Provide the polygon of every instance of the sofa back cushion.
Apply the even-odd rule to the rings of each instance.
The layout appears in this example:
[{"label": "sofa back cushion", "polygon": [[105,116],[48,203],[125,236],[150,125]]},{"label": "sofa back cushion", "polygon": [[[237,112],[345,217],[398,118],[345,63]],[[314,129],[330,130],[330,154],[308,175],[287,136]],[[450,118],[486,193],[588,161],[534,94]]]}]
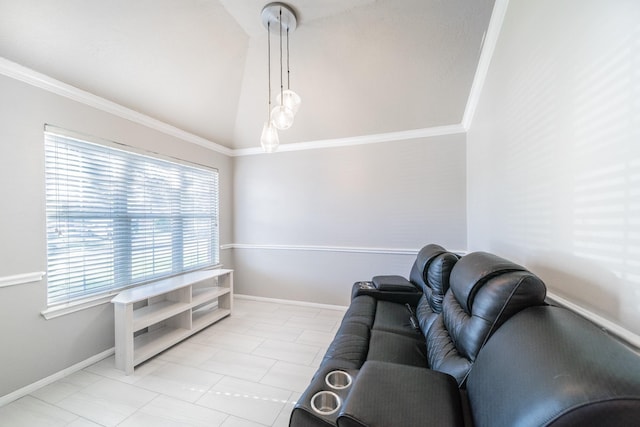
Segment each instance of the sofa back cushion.
[{"label": "sofa back cushion", "polygon": [[426,334],[429,365],[433,369],[448,373],[453,376],[462,384],[478,353],[492,333],[514,314],[530,306],[542,305],[546,296],[546,287],[542,281],[523,267],[495,255],[483,252],[474,252],[463,257],[454,265],[450,278],[450,288],[444,298],[442,311]]},{"label": "sofa back cushion", "polygon": [[428,244],[421,249],[418,253],[415,261],[411,269],[409,278],[412,283],[424,292],[426,290],[430,288],[427,282],[427,270],[433,259],[439,255],[448,252],[445,248],[436,244]]},{"label": "sofa back cushion", "polygon": [[433,323],[437,316],[442,310],[442,305],[445,294],[449,288],[449,278],[454,265],[460,258],[456,255],[447,251],[442,246],[431,244],[422,248],[417,257],[410,274],[410,281],[421,288],[423,294],[418,303],[416,309],[416,314],[421,330],[425,334]]},{"label": "sofa back cushion", "polygon": [[640,355],[598,327],[570,311],[561,307],[545,306],[526,309],[516,315],[494,334],[480,353],[468,377],[467,390],[474,426],[479,427],[588,426],[626,426],[639,425],[640,417]]}]

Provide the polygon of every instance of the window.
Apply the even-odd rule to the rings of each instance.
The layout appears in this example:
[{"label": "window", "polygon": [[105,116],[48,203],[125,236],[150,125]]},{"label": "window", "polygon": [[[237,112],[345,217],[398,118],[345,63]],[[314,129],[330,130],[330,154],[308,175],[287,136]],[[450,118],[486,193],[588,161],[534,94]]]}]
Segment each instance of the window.
[{"label": "window", "polygon": [[48,271],[48,304],[52,305],[109,293],[128,286],[158,278],[217,264],[219,260],[218,229],[218,174],[216,170],[165,160],[83,140],[70,134],[53,131],[47,126],[45,135],[46,214]]}]

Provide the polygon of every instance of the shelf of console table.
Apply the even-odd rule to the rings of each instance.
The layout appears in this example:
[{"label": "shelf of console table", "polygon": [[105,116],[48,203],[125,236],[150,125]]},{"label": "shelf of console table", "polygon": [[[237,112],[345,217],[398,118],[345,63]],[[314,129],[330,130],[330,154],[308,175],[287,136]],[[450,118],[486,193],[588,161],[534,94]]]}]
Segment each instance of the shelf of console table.
[{"label": "shelf of console table", "polygon": [[134,367],[193,334],[231,314],[233,302],[233,270],[222,269],[191,272],[147,284],[123,291],[113,298],[115,323],[116,367],[129,375],[133,373]]}]

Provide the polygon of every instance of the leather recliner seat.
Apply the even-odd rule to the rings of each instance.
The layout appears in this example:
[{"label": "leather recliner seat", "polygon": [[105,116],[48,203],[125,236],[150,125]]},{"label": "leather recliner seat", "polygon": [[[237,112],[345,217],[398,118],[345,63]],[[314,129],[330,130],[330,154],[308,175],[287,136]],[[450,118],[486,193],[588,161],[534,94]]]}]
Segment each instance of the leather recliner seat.
[{"label": "leather recliner seat", "polygon": [[480,349],[497,329],[512,316],[526,308],[545,304],[546,286],[539,278],[521,266],[498,256],[484,252],[475,252],[467,255],[458,262],[451,273],[449,291],[444,298],[442,312],[436,319],[426,334],[428,354],[428,366],[432,369],[447,373],[455,377],[459,384],[463,383]]},{"label": "leather recliner seat", "polygon": [[[354,288],[354,296],[336,336],[310,384],[297,401],[290,419],[290,427],[383,427],[433,425],[454,427],[561,426],[635,425],[640,417],[640,356],[596,326],[566,309],[545,304],[546,287],[540,279],[521,266],[489,253],[475,252],[460,258],[434,246],[421,250],[411,271],[409,287],[396,275],[391,281],[390,294],[375,286],[362,293]],[[337,370],[354,379],[349,387],[334,388],[327,379]],[[406,319],[411,316],[404,306],[406,301],[415,311],[419,326],[408,330]],[[377,276],[378,284],[384,286],[385,276]],[[319,402],[327,412],[318,411]],[[318,397],[334,396],[324,401]],[[416,296],[415,287],[423,291]]]},{"label": "leather recliner seat", "polygon": [[[442,311],[431,320],[432,313],[423,309],[421,323],[432,323],[421,337],[410,337],[391,328],[383,330],[375,328],[378,316],[371,331],[368,353],[366,359],[428,368],[450,374],[462,384],[480,349],[495,330],[509,318],[525,308],[544,304],[547,288],[540,279],[523,267],[498,256],[484,252],[474,252],[463,257],[455,263],[449,276],[449,286],[442,303]],[[435,269],[439,265],[431,263]]]},{"label": "leather recliner seat", "polygon": [[375,276],[371,283],[375,283],[382,289],[362,290],[357,282],[353,287],[351,303],[333,340],[326,352],[322,364],[328,363],[345,368],[359,368],[366,361],[369,350],[372,331],[377,331],[377,335],[383,337],[389,334],[392,338],[397,335],[404,336],[417,353],[417,364],[421,366],[426,363],[426,346],[423,335],[412,326],[406,304],[419,313],[419,324],[428,327],[440,312],[441,302],[449,286],[449,274],[459,257],[437,244],[428,244],[420,250],[410,272],[410,280],[397,276]]},{"label": "leather recliner seat", "polygon": [[[402,301],[393,301],[379,300],[376,306],[376,313],[373,325],[373,330],[387,331],[412,336],[419,332],[424,335],[437,316],[442,310],[442,303],[445,294],[449,288],[449,277],[454,266],[459,259],[458,255],[449,252],[440,245],[428,244],[420,250],[411,269],[408,282],[415,287],[421,294],[416,304],[409,302],[411,313]],[[391,282],[400,283],[408,280],[398,276],[377,276],[373,278],[373,283],[382,286]],[[414,317],[414,325],[410,320],[410,312]],[[419,325],[420,331],[415,327]]]}]

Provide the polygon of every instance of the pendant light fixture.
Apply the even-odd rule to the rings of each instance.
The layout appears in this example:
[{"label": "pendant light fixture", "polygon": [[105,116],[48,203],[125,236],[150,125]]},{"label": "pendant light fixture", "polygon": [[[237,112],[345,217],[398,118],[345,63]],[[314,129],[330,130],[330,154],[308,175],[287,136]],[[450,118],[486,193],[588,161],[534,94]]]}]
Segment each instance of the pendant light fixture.
[{"label": "pendant light fixture", "polygon": [[271,58],[271,54],[270,50],[271,46],[270,37],[270,22],[267,22],[268,44],[268,95],[267,118],[264,125],[260,141],[264,152],[269,153],[276,151],[279,145],[279,137],[276,129],[273,125],[270,117],[271,111]]},{"label": "pendant light fixture", "polygon": [[[269,94],[268,105],[268,116],[263,128],[261,144],[265,152],[272,152],[276,150],[279,143],[277,130],[285,130],[291,127],[295,115],[299,108],[301,100],[299,96],[290,89],[289,39],[289,34],[297,28],[297,19],[292,7],[280,2],[266,4],[262,11],[262,21],[267,30],[268,36],[268,90]],[[272,109],[271,78],[271,32],[277,32],[279,36],[280,72],[280,89],[276,99],[276,104]],[[287,90],[284,90],[283,63],[284,58],[283,51],[283,33],[286,34]]]}]

